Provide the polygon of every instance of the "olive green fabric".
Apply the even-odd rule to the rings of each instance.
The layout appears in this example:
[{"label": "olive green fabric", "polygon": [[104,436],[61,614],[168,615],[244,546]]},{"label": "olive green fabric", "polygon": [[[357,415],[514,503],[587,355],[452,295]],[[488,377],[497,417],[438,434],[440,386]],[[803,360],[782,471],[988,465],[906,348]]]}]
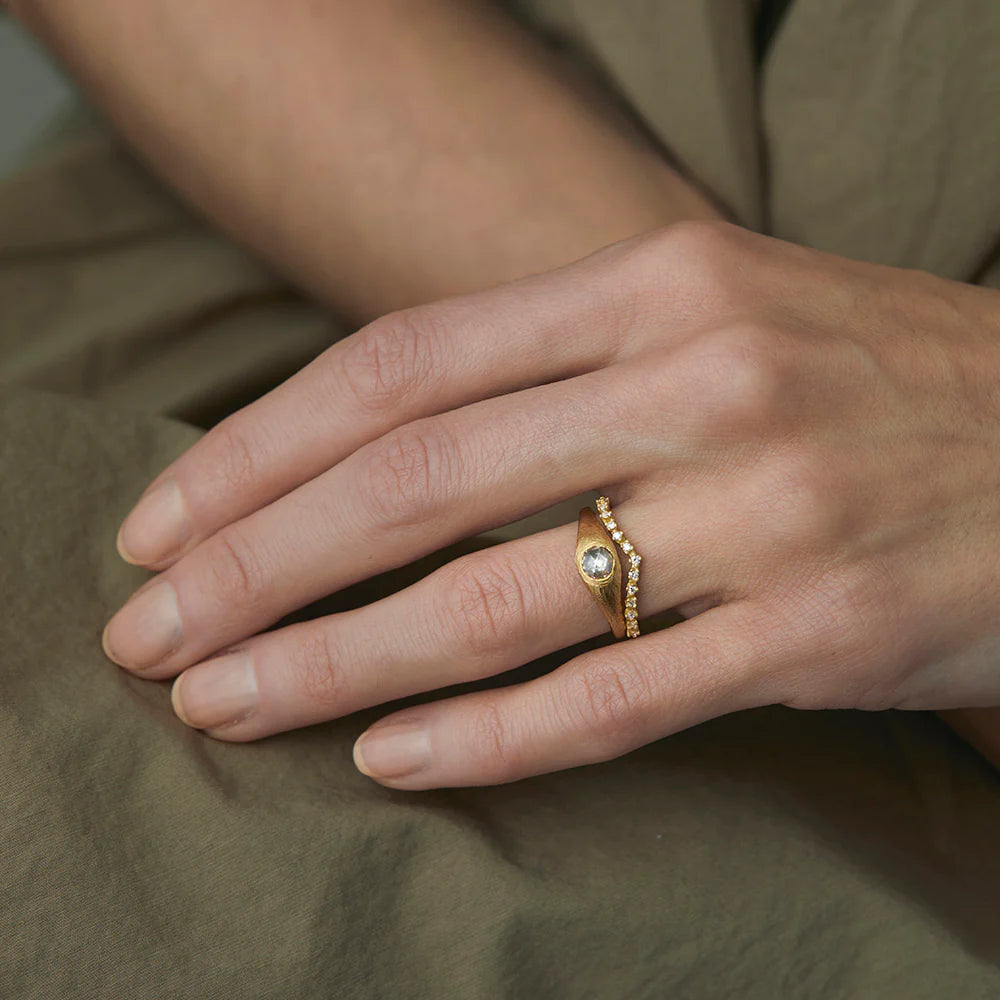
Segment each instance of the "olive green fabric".
[{"label": "olive green fabric", "polygon": [[[116,557],[116,527],[148,480],[217,418],[283,378],[345,331],[169,197],[100,130],[81,120],[0,193],[0,622],[0,998],[484,998],[985,998],[1000,996],[1000,778],[931,715],[763,710],[720,719],[609,762],[493,787],[400,792],[381,787],[354,769],[351,744],[367,725],[410,699],[251,744],[225,744],[188,729],[171,712],[168,684],[138,680],[105,660],[98,641],[104,622],[145,576]],[[937,3],[797,0],[785,14],[758,74],[752,54],[754,4],[717,0],[542,0],[518,4],[518,14],[602,75],[737,218],[822,247],[997,284],[998,194],[982,178],[1000,176],[1000,137],[990,131],[997,67],[990,64],[1000,7]],[[568,504],[341,593],[305,615],[368,602],[465,550],[566,518]],[[514,683],[571,657],[572,649],[488,683]]]}]

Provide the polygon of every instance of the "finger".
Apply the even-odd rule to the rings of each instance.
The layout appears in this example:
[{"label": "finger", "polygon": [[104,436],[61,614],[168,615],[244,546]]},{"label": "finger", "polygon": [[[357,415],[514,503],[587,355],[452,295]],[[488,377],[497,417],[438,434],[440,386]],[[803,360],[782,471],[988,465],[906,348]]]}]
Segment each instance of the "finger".
[{"label": "finger", "polygon": [[[577,526],[568,524],[462,556],[409,587],[368,606],[260,635],[221,657],[211,658],[185,670],[174,685],[174,704],[184,721],[223,739],[243,741],[323,721],[412,694],[492,676],[606,631],[607,621],[579,577],[573,557]],[[709,575],[724,571],[704,561],[703,497],[688,498],[686,508],[668,511],[672,538],[662,537],[663,510],[621,508],[634,537],[650,539],[645,561],[659,568],[641,594],[640,613],[648,615],[713,593],[718,582]],[[654,526],[662,527],[655,542]]]},{"label": "finger", "polygon": [[505,783],[530,776],[609,760],[710,718],[775,701],[775,682],[796,652],[791,644],[773,640],[762,604],[745,601],[717,606],[671,628],[584,653],[548,674],[521,684],[464,695],[406,709],[380,720],[359,737],[353,754],[357,767],[385,785],[408,790]]},{"label": "finger", "polygon": [[[722,379],[717,357],[707,366],[690,345],[663,360],[646,356],[568,380],[486,400],[397,429],[352,454],[344,462],[259,511],[217,532],[161,575],[109,622],[105,647],[114,661],[157,677],[171,676],[221,647],[242,640],[319,597],[419,557],[460,538],[507,523],[599,485],[616,485],[614,496],[628,500],[628,483],[643,481],[653,469],[664,482],[668,473],[674,483],[739,476],[731,454],[719,465],[718,450],[731,448],[734,433],[743,434],[750,414],[768,409],[759,400],[776,392],[773,379],[746,378],[742,360]],[[788,488],[804,476],[793,461],[750,477],[751,498],[777,476],[779,496],[811,499],[812,491]],[[706,507],[719,507],[715,499],[706,497]]]},{"label": "finger", "polygon": [[[119,549],[126,560],[162,569],[220,528],[265,506],[395,427],[485,398],[598,370],[615,360],[643,353],[650,339],[661,345],[675,343],[711,318],[718,322],[748,300],[743,289],[747,243],[756,248],[755,261],[767,247],[783,245],[725,224],[681,224],[626,240],[558,270],[528,277],[496,288],[390,314],[335,344],[299,373],[257,401],[222,421],[154,480],[119,531]],[[768,277],[768,285],[781,285],[781,275]],[[724,273],[738,276],[738,282],[720,277]]]},{"label": "finger", "polygon": [[621,269],[601,267],[602,253],[565,272],[535,276],[488,291],[389,314],[338,342],[294,376],[252,404],[224,419],[155,479],[120,529],[118,543],[124,559],[152,567],[164,567],[226,524],[251,513],[327,469],[394,427],[487,397],[595,370],[610,361],[624,332],[614,306],[631,296],[637,282],[609,287],[622,280]]},{"label": "finger", "polygon": [[[475,404],[401,428],[358,451],[326,473],[235,524],[226,526],[161,574],[113,617],[106,630],[106,649],[114,661],[157,677],[170,676],[218,649],[262,630],[289,612],[359,580],[406,563],[458,539],[506,523],[592,488],[595,474],[612,483],[636,475],[656,459],[641,450],[621,447],[622,425],[629,411],[630,382],[603,371]],[[595,399],[600,400],[603,419],[595,420]]]}]

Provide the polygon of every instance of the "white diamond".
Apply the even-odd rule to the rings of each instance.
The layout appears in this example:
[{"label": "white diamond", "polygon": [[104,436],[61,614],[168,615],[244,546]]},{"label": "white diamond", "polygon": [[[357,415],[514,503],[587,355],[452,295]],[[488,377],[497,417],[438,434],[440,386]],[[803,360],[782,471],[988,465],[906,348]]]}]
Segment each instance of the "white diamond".
[{"label": "white diamond", "polygon": [[638,580],[639,575],[638,571],[633,569],[629,574],[629,579],[633,581]]},{"label": "white diamond", "polygon": [[628,552],[632,551],[632,546],[630,542],[625,541],[622,546],[623,551]]},{"label": "white diamond", "polygon": [[613,574],[614,562],[613,554],[606,548],[602,546],[592,546],[583,553],[580,564],[583,571],[590,578],[596,580],[605,580]]},{"label": "white diamond", "polygon": [[621,541],[623,536],[621,530],[617,530],[612,533],[612,537],[616,542]]},{"label": "white diamond", "polygon": [[605,523],[607,527],[611,530],[617,529],[617,525],[614,520],[609,518]]},{"label": "white diamond", "polygon": [[637,553],[633,552],[630,556],[631,563],[634,567],[638,565],[640,561],[640,557]]}]

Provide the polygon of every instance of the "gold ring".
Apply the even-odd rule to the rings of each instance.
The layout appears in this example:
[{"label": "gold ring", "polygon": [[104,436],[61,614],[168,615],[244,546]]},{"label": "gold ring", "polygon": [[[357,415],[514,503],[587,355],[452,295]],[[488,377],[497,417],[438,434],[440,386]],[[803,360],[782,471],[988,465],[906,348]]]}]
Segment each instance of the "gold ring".
[{"label": "gold ring", "polygon": [[[637,606],[640,556],[613,517],[609,499],[602,495],[597,501],[597,514],[589,507],[582,508],[579,515],[576,554],[576,564],[581,577],[607,618],[616,639],[639,637]],[[619,546],[627,562],[627,580],[623,599],[622,585],[623,563],[618,553]]]}]

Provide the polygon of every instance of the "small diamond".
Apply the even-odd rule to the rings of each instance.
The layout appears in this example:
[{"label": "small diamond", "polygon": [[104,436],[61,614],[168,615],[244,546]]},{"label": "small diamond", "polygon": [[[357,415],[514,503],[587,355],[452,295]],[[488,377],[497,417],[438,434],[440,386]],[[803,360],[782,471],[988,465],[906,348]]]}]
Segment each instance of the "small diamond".
[{"label": "small diamond", "polygon": [[629,572],[629,579],[633,581],[638,580],[639,574],[637,570],[634,569]]},{"label": "small diamond", "polygon": [[620,530],[615,530],[612,534],[612,538],[617,542],[622,540],[623,535]]},{"label": "small diamond", "polygon": [[630,560],[633,567],[637,567],[640,561],[641,561],[641,557],[636,553],[632,552],[630,556]]},{"label": "small diamond", "polygon": [[607,527],[611,530],[617,529],[617,525],[614,520],[609,518],[605,523]]},{"label": "small diamond", "polygon": [[626,541],[622,544],[623,551],[628,552],[632,552],[632,546],[630,542]]},{"label": "small diamond", "polygon": [[627,593],[630,595],[637,593],[637,588],[633,585],[630,584],[627,588]]},{"label": "small diamond", "polygon": [[602,546],[592,546],[585,551],[581,557],[580,565],[584,573],[593,580],[605,580],[612,575],[614,568],[614,561],[613,554],[606,548]]}]

